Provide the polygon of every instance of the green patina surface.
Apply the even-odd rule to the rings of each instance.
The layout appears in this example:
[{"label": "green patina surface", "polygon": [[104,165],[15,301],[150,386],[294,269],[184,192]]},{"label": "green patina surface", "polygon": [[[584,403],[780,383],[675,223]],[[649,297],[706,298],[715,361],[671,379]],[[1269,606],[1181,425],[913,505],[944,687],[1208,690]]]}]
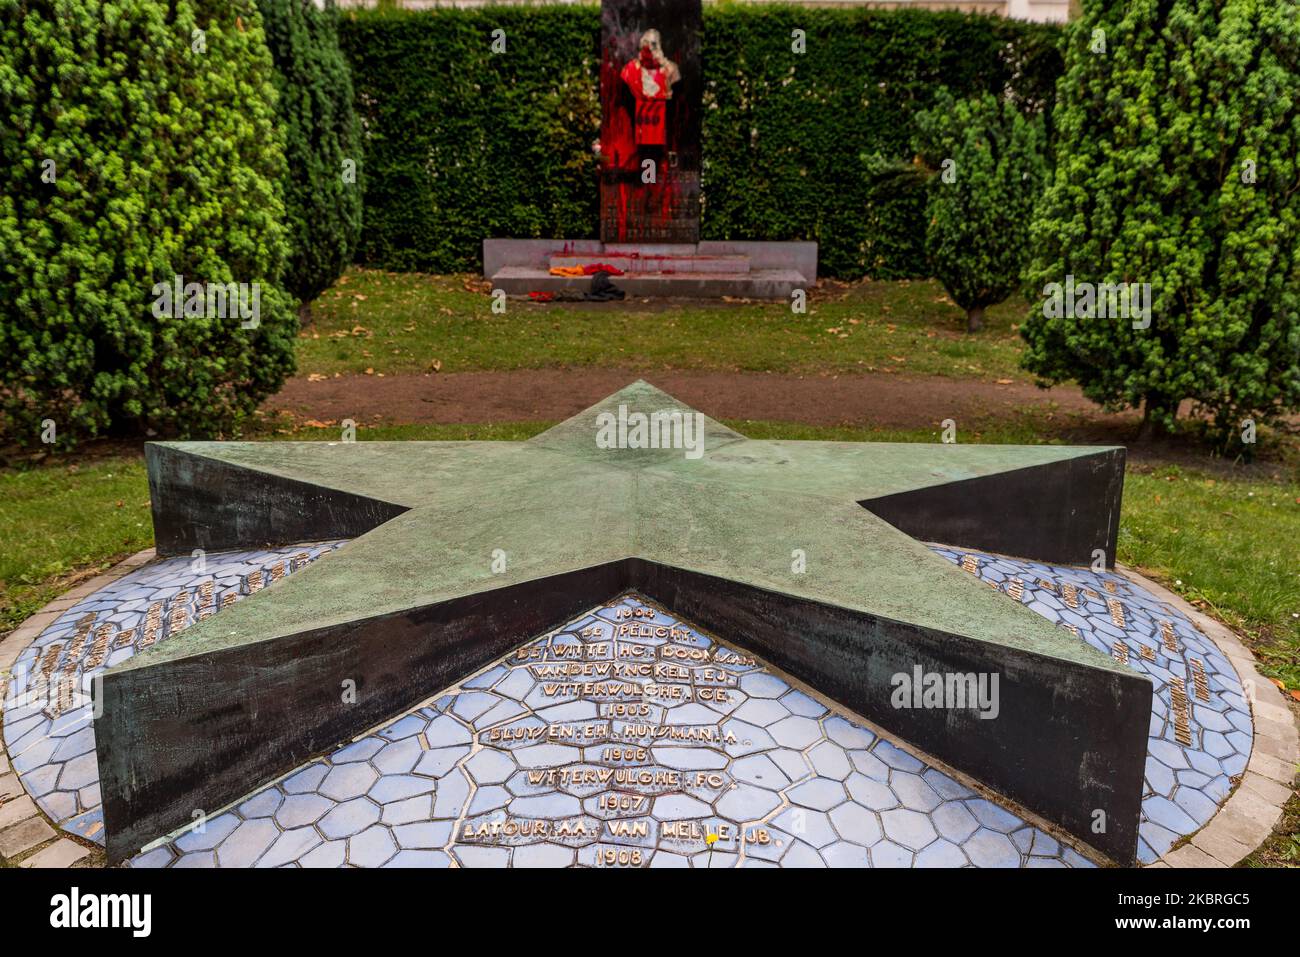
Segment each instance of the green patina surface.
[{"label": "green patina surface", "polygon": [[[979,446],[750,440],[706,417],[703,457],[690,460],[681,449],[601,449],[594,440],[600,412],[693,411],[641,381],[527,442],[175,443],[174,448],[242,467],[406,506],[411,509],[309,567],[187,630],[183,641],[163,643],[118,667],[129,669],[416,607],[633,556],[922,627],[1126,674],[1126,669],[1005,595],[993,591],[857,504],[879,496],[1047,464],[1104,451],[1096,447]],[[795,548],[808,556],[804,573],[791,571]],[[505,552],[506,570],[493,572],[496,551]]]}]

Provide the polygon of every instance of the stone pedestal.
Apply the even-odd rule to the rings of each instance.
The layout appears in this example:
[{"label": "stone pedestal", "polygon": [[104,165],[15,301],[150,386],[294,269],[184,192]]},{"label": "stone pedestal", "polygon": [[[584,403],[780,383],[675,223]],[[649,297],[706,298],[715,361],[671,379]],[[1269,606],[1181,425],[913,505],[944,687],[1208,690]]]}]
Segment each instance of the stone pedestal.
[{"label": "stone pedestal", "polygon": [[816,282],[817,244],[813,242],[709,242],[674,244],[603,243],[595,240],[526,240],[492,239],[483,241],[484,273],[494,287],[514,296],[534,292],[585,292],[591,286],[591,276],[573,277],[552,275],[550,268],[608,264],[624,272],[611,277],[614,283],[632,297],[656,297],[788,299],[794,290],[811,288]]}]

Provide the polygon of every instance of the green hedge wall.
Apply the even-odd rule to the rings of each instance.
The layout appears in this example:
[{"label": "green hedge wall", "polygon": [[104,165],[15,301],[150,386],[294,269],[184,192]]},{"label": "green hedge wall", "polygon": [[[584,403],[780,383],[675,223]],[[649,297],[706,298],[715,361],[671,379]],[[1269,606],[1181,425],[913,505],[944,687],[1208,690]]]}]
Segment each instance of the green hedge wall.
[{"label": "green hedge wall", "polygon": [[[948,12],[844,10],[724,5],[705,8],[703,51],[705,73],[703,227],[704,239],[818,240],[822,271],[832,276],[891,278],[926,274],[922,194],[882,195],[870,176],[870,154],[906,159],[915,115],[945,87],[958,97],[981,91],[1009,90],[1031,111],[1049,105],[1062,67],[1058,27]],[[597,91],[599,10],[595,5],[429,11],[353,11],[341,22],[341,44],[352,65],[358,108],[367,132],[365,224],[357,261],[386,268],[449,271],[478,269],[483,237],[595,237],[597,229],[597,170],[591,147],[600,130]],[[792,52],[792,31],[806,31],[806,53]],[[491,52],[495,29],[505,30],[506,52]]]}]

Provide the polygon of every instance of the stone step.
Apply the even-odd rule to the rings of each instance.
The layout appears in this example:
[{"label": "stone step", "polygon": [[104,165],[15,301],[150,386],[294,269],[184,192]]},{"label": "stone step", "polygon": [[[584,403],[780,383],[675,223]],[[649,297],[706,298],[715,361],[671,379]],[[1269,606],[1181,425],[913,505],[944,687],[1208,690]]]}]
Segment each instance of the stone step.
[{"label": "stone step", "polygon": [[697,244],[687,243],[605,243],[603,249],[604,254],[611,255],[671,256],[676,257],[696,255],[699,251]]},{"label": "stone step", "polygon": [[552,255],[549,259],[549,267],[562,267],[583,266],[595,263],[608,264],[629,273],[687,273],[691,274],[714,273],[741,274],[750,272],[750,261],[747,255],[702,256],[694,253],[687,255],[669,255],[638,252],[634,254],[612,254],[588,255],[568,254]]},{"label": "stone step", "polygon": [[[808,288],[809,284],[801,273],[792,269],[763,269],[740,273],[635,273],[611,279],[615,286],[623,290],[629,298],[652,297],[714,298],[728,296],[738,298],[789,300],[792,290]],[[562,277],[552,275],[545,270],[525,267],[503,267],[492,276],[492,289],[500,289],[511,295],[525,296],[530,292],[565,292],[582,294],[590,289],[592,277]]]}]

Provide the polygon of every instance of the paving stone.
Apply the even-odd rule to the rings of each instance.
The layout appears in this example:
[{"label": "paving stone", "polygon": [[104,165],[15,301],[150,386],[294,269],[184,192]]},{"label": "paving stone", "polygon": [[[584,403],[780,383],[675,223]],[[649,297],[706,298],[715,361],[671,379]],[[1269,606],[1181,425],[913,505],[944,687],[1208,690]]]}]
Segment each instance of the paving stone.
[{"label": "paving stone", "polygon": [[[545,868],[567,867],[571,865],[575,859],[574,849],[544,843],[519,847],[514,850],[512,867]],[[684,867],[686,858],[681,858]]]},{"label": "paving stone", "polygon": [[284,800],[284,796],[276,788],[268,788],[250,798],[238,807],[238,811],[241,816],[247,819],[262,817],[268,817],[274,814]]},{"label": "paving stone", "polygon": [[444,847],[451,839],[454,825],[449,821],[420,821],[392,827],[392,832],[399,846],[404,849],[432,849]]},{"label": "paving stone", "polygon": [[398,868],[446,868],[450,866],[450,857],[441,850],[402,850],[381,866],[387,869]]},{"label": "paving stone", "polygon": [[827,778],[844,781],[852,771],[853,767],[843,747],[833,741],[823,741],[810,749],[808,757],[818,775]]},{"label": "paving stone", "polygon": [[781,804],[780,797],[773,791],[751,785],[744,784],[737,787],[716,802],[716,806],[719,814],[739,823],[761,820]]},{"label": "paving stone", "polygon": [[867,849],[857,844],[842,841],[830,845],[822,849],[820,853],[827,866],[834,868],[865,868],[870,866],[870,861]]},{"label": "paving stone", "polygon": [[929,845],[915,856],[915,866],[929,868],[955,868],[967,866],[969,862],[962,849],[952,842],[942,838]]},{"label": "paving stone", "polygon": [[374,755],[369,763],[382,775],[396,775],[410,773],[424,752],[417,737],[408,737],[388,744]]},{"label": "paving stone", "polygon": [[217,848],[216,852],[218,861],[222,867],[251,867],[278,837],[279,832],[270,819],[258,819],[241,823]]},{"label": "paving stone", "polygon": [[303,856],[299,861],[300,866],[314,868],[337,868],[344,865],[346,858],[346,841],[339,840],[325,842]]},{"label": "paving stone", "polygon": [[349,839],[348,846],[348,862],[356,866],[363,867],[380,867],[397,853],[396,843],[388,828],[381,825],[375,825]]},{"label": "paving stone", "polygon": [[[942,804],[942,799],[925,781],[920,775],[902,771],[895,771],[890,780],[890,788],[898,797],[903,806],[915,810],[930,812]],[[1016,818],[1016,824],[1021,823]]]},{"label": "paving stone", "polygon": [[291,829],[313,824],[334,807],[335,803],[316,794],[289,795],[274,814],[275,821],[283,828]]},{"label": "paving stone", "polygon": [[144,869],[162,868],[170,864],[177,857],[172,849],[164,845],[139,855],[130,861],[130,867]]},{"label": "paving stone", "polygon": [[264,856],[255,865],[260,868],[277,867],[290,862],[295,862],[323,842],[314,828],[307,826],[284,831],[269,848]]},{"label": "paving stone", "polygon": [[232,834],[241,822],[235,814],[225,813],[214,818],[202,819],[197,822],[184,834],[174,842],[179,851],[184,852],[211,850]]},{"label": "paving stone", "polygon": [[485,749],[474,755],[466,763],[466,769],[479,785],[504,783],[515,771],[516,766],[507,753]]},{"label": "paving stone", "polygon": [[367,764],[359,763],[352,763],[331,768],[320,785],[319,793],[334,801],[342,802],[365,795],[379,777],[378,772]]},{"label": "paving stone", "polygon": [[786,809],[772,819],[772,825],[814,848],[826,847],[840,838],[836,831],[829,816],[825,813],[798,807],[792,807]]},{"label": "paving stone", "polygon": [[383,804],[407,799],[420,794],[433,792],[436,788],[436,782],[424,777],[412,775],[384,775],[371,788],[367,795],[374,801]]},{"label": "paving stone", "polygon": [[466,745],[437,748],[425,752],[418,761],[415,768],[416,773],[433,777],[441,777],[448,774],[460,760],[470,753],[470,747]]},{"label": "paving stone", "polygon": [[822,732],[819,724],[812,719],[795,716],[790,716],[773,724],[770,729],[771,736],[782,746],[800,750],[805,748],[822,737]]},{"label": "paving stone", "polygon": [[790,783],[789,779],[768,755],[758,754],[735,760],[731,767],[731,774],[734,780],[772,789],[781,789]]},{"label": "paving stone", "polygon": [[5,801],[22,795],[23,791],[22,785],[17,774],[13,773],[9,773],[0,775],[0,801]]},{"label": "paving stone", "polygon": [[891,841],[913,850],[921,850],[937,837],[937,833],[929,817],[921,812],[900,808],[881,812],[881,819],[885,833]]},{"label": "paving stone", "polygon": [[30,850],[55,837],[56,833],[43,818],[33,817],[9,826],[0,832],[0,858],[11,859]]},{"label": "paving stone", "polygon": [[346,838],[358,833],[377,822],[381,814],[380,808],[373,802],[365,798],[356,798],[350,801],[337,805],[320,820],[318,827],[321,833],[329,840]]},{"label": "paving stone", "polygon": [[30,797],[25,795],[0,805],[0,831],[11,825],[35,816],[39,813],[37,807]]},{"label": "paving stone", "polygon": [[870,846],[881,838],[882,832],[875,814],[866,808],[854,802],[846,802],[830,812],[830,819],[836,830],[845,840],[865,846]]},{"label": "paving stone", "polygon": [[977,798],[965,802],[967,807],[981,824],[991,829],[1004,833],[1009,833],[1021,827],[1023,823],[1020,819],[1010,812],[987,800]]},{"label": "paving stone", "polygon": [[510,851],[506,848],[495,847],[465,846],[456,846],[454,853],[463,867],[485,867],[496,868],[508,866]]},{"label": "paving stone", "polygon": [[793,803],[819,811],[828,810],[848,799],[843,783],[831,779],[818,777],[787,789],[787,796]]},{"label": "paving stone", "polygon": [[973,864],[980,867],[1018,867],[1021,862],[1021,854],[1007,835],[987,828],[980,828],[962,844],[962,848]]},{"label": "paving stone", "polygon": [[903,868],[912,867],[914,863],[914,856],[913,852],[890,841],[886,840],[874,845],[869,852],[873,868]]}]

